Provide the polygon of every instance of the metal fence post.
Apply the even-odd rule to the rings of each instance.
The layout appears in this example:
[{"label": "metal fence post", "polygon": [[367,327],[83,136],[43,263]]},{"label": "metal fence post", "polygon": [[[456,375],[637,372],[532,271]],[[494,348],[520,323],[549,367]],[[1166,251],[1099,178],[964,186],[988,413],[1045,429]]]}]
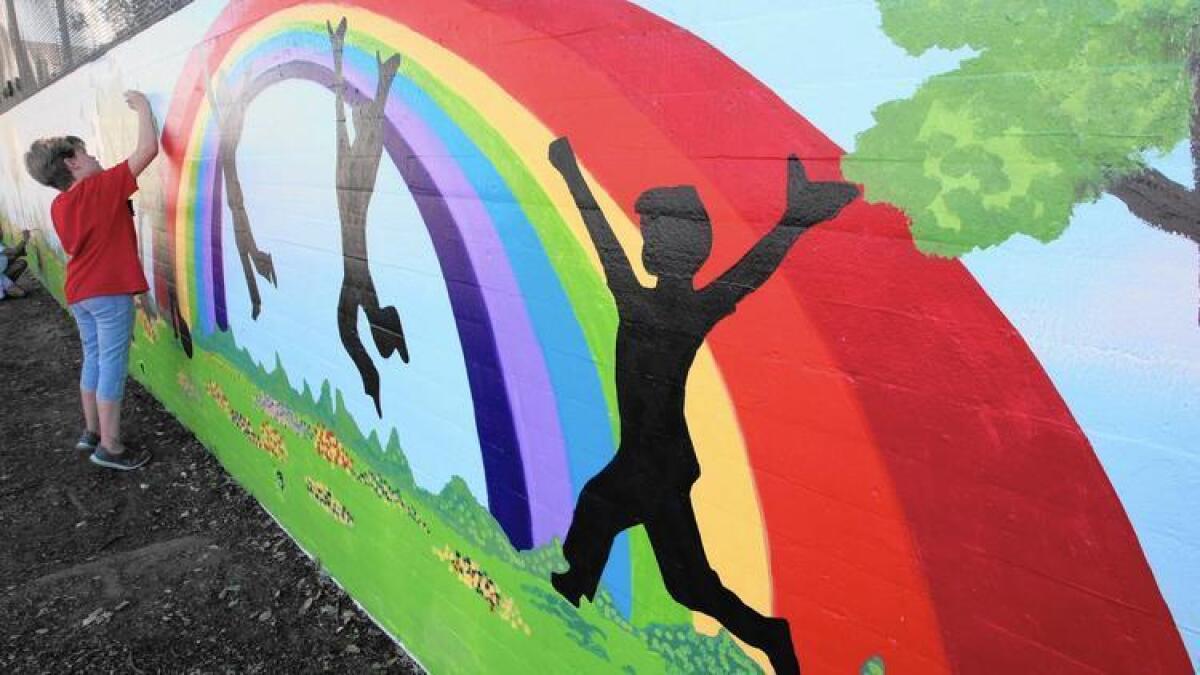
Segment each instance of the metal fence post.
[{"label": "metal fence post", "polygon": [[17,13],[14,0],[5,0],[6,9],[9,27],[9,36],[17,63],[18,71],[18,89],[24,91],[35,86],[30,60],[19,30]]},{"label": "metal fence post", "polygon": [[62,71],[69,70],[73,64],[73,52],[66,8],[66,0],[56,0],[56,6],[60,32],[60,40],[62,52]]}]

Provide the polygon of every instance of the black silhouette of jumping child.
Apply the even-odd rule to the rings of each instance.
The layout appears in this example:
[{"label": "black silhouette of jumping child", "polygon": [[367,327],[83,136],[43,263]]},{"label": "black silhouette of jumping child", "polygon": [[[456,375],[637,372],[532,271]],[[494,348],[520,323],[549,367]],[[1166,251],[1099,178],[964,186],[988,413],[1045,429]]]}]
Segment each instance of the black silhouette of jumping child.
[{"label": "black silhouette of jumping child", "polygon": [[344,347],[359,371],[366,393],[373,399],[377,413],[382,416],[379,375],[358,334],[357,318],[360,307],[367,317],[374,343],[383,357],[388,358],[395,352],[405,364],[410,360],[400,316],[394,306],[381,307],[369,267],[366,234],[367,212],[374,190],[384,144],[384,110],[391,87],[401,63],[401,55],[395,54],[385,61],[377,54],[378,80],[374,99],[352,102],[354,140],[350,140],[345,111],[346,100],[343,59],[347,20],[342,18],[336,28],[327,21],[334,66],[335,111],[337,127],[337,195],[342,236],[344,272],[338,307],[339,335]]},{"label": "black silhouette of jumping child", "polygon": [[563,548],[570,570],[552,575],[552,586],[576,607],[582,595],[593,599],[615,537],[622,531],[638,524],[644,525],[669,594],[682,605],[716,619],[735,636],[766,653],[777,673],[800,672],[786,619],[761,616],[725,587],[707,560],[689,493],[701,473],[684,414],[685,385],[694,357],[711,329],[773,274],[793,244],[810,227],[831,218],[857,197],[857,188],[841,182],[809,182],[801,162],[793,155],[787,162],[787,207],[779,223],[731,268],[703,289],[694,288],[694,276],[712,252],[712,226],[696,190],[690,186],[647,189],[634,205],[642,220],[644,268],[658,279],[654,287],[643,287],[582,175],[568,140],[560,137],[549,146],[549,158],[567,184],[598,253],[618,311],[615,374],[621,425],[620,445],[614,458],[582,489]]},{"label": "black silhouette of jumping child", "polygon": [[239,179],[236,155],[245,124],[245,119],[250,99],[251,70],[247,69],[236,89],[232,91],[225,87],[217,89],[208,66],[208,57],[206,53],[204,60],[205,74],[205,92],[219,131],[219,167],[224,180],[226,199],[232,218],[235,243],[241,263],[251,302],[252,319],[256,320],[261,311],[261,298],[254,272],[277,287],[277,281],[271,255],[259,249],[252,231],[245,203],[245,195]]}]

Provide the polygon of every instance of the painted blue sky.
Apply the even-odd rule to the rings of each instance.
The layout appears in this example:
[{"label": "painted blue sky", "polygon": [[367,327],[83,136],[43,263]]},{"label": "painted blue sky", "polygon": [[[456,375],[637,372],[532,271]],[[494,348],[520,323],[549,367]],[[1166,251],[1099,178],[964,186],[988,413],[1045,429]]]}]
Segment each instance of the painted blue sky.
[{"label": "painted blue sky", "polygon": [[[1083,427],[1124,504],[1195,663],[1200,663],[1200,520],[1194,517],[1200,507],[1200,327],[1197,323],[1200,252],[1190,242],[1155,231],[1133,217],[1112,197],[1078,207],[1066,235],[1048,245],[1020,236],[999,247],[965,256],[963,262],[1025,337]],[[874,1],[749,0],[732,4],[716,0],[637,0],[640,5],[690,30],[735,60],[846,149],[853,149],[856,135],[873,125],[872,110],[883,102],[909,96],[929,76],[952,69],[970,52],[932,51],[918,58],[908,56],[884,35]],[[1183,145],[1167,157],[1151,158],[1153,165],[1187,184],[1191,162]]]}]

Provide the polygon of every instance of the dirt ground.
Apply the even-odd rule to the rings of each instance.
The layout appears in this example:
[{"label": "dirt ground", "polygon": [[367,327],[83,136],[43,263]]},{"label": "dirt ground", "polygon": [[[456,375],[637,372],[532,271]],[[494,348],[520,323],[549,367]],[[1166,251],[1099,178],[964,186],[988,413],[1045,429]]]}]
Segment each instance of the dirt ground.
[{"label": "dirt ground", "polygon": [[138,385],[130,380],[124,406],[124,436],[131,445],[151,448],[156,460],[140,471],[121,473],[96,467],[72,447],[83,425],[78,407],[79,344],[74,324],[48,293],[29,280],[21,280],[30,297],[0,303],[0,673],[268,673],[353,672],[420,673],[421,669],[360,611],[243,491],[199,442]]}]

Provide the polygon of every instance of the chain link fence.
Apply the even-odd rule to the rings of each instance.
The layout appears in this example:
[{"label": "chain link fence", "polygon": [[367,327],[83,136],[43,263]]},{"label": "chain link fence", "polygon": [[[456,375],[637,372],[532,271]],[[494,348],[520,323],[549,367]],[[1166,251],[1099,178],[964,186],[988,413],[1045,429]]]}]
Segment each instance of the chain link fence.
[{"label": "chain link fence", "polygon": [[113,45],[119,43],[193,1],[191,0],[0,0],[4,4],[0,14],[0,113],[78,66],[95,58]]}]

